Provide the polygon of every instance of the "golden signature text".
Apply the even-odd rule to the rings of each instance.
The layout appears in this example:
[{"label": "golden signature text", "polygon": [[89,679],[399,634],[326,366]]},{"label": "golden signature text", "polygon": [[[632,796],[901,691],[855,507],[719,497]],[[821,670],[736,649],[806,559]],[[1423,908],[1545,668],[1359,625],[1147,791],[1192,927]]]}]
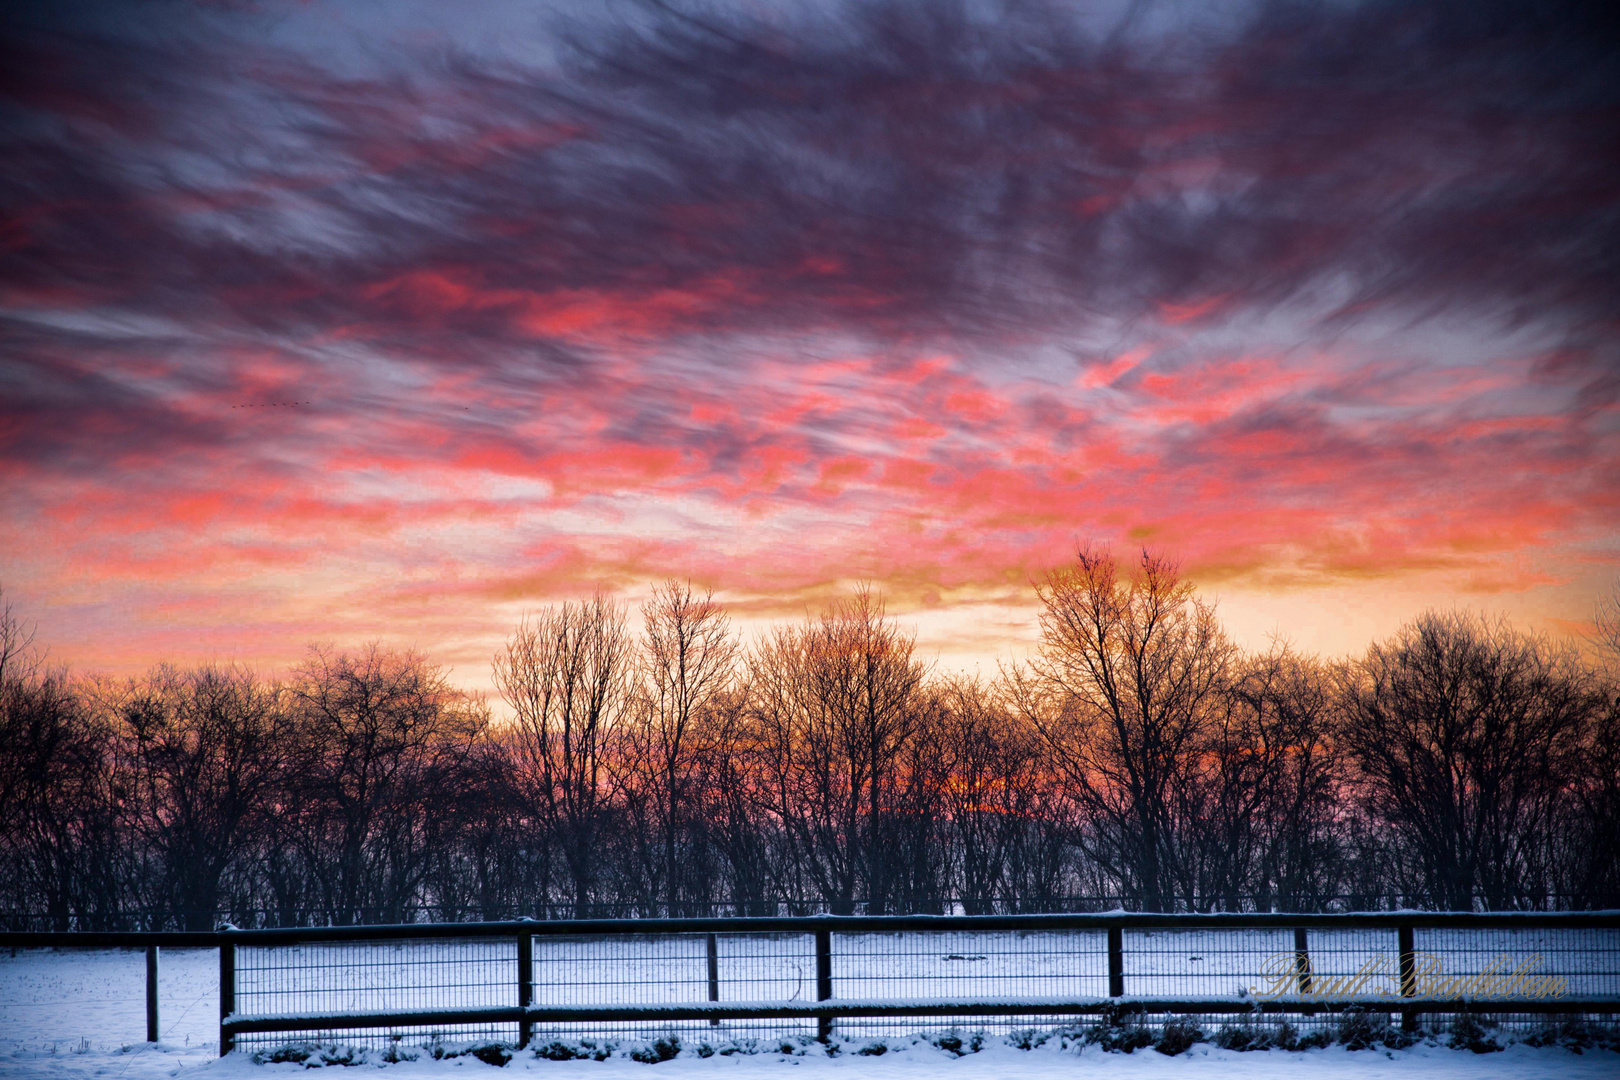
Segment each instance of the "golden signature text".
[{"label": "golden signature text", "polygon": [[1397,1000],[1403,997],[1480,1000],[1502,998],[1559,998],[1570,992],[1567,976],[1535,974],[1546,962],[1540,953],[1514,960],[1505,954],[1494,957],[1478,974],[1444,975],[1440,956],[1413,952],[1410,973],[1402,973],[1386,954],[1371,955],[1353,975],[1318,975],[1313,971],[1309,957],[1295,952],[1278,952],[1266,958],[1260,972],[1267,986],[1249,988],[1249,993],[1265,1001],[1286,997],[1328,1001]]}]

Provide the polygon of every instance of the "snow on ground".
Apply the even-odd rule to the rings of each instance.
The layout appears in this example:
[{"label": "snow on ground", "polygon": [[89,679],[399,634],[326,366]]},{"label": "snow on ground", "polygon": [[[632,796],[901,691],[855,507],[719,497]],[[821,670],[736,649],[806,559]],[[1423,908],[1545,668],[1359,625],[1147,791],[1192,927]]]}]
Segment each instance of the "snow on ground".
[{"label": "snow on ground", "polygon": [[[1181,1080],[1373,1080],[1408,1077],[1430,1080],[1600,1080],[1620,1077],[1620,1054],[1597,1050],[1578,1055],[1565,1050],[1513,1046],[1502,1052],[1483,1055],[1426,1045],[1402,1051],[1326,1049],[1241,1053],[1200,1045],[1173,1059],[1148,1049],[1128,1055],[1048,1046],[1026,1051],[999,1044],[959,1058],[924,1043],[877,1057],[769,1054],[701,1059],[689,1053],[652,1066],[616,1056],[605,1061],[552,1061],[525,1056],[513,1060],[501,1071],[472,1057],[365,1065],[360,1072],[388,1080],[423,1077],[472,1079],[520,1073],[556,1080],[842,1080],[1070,1080],[1078,1076],[1108,1080],[1171,1078]],[[199,1048],[164,1045],[122,1053],[105,1051],[14,1052],[0,1057],[0,1077],[37,1077],[41,1080],[152,1080],[175,1077],[203,1080],[271,1080],[312,1075],[300,1063],[254,1064],[249,1055],[237,1054],[222,1060]],[[334,1080],[356,1074],[340,1069],[330,1074]]]},{"label": "snow on ground", "polygon": [[[0,1057],[22,1050],[116,1049],[127,1044],[141,1045],[145,1037],[145,962],[143,950],[73,950],[0,950]],[[161,949],[159,978],[160,1034],[164,1042],[181,1047],[218,1047],[218,952],[213,949]]]}]

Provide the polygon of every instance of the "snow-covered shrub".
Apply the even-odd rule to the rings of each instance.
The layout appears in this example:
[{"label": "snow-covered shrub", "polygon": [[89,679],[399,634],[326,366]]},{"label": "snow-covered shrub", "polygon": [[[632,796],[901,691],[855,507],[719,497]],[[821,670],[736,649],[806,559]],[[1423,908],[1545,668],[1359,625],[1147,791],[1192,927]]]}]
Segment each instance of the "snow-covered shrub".
[{"label": "snow-covered shrub", "polygon": [[503,1067],[511,1060],[513,1055],[510,1047],[504,1043],[483,1043],[467,1049],[466,1053],[489,1065]]},{"label": "snow-covered shrub", "polygon": [[1192,1018],[1174,1017],[1164,1023],[1160,1038],[1155,1047],[1158,1052],[1171,1057],[1183,1053],[1196,1043],[1204,1040],[1204,1035],[1198,1024]]},{"label": "snow-covered shrub", "polygon": [[1488,1053],[1504,1049],[1474,1016],[1465,1013],[1458,1016],[1451,1024],[1449,1045],[1454,1049],[1467,1049],[1477,1053]]},{"label": "snow-covered shrub", "polygon": [[537,1057],[555,1061],[572,1060],[582,1055],[577,1053],[575,1045],[555,1040],[534,1047],[534,1052]]},{"label": "snow-covered shrub", "polygon": [[1300,1037],[1297,1029],[1293,1023],[1288,1021],[1284,1021],[1272,1028],[1269,1032],[1270,1046],[1290,1051],[1300,1049]]},{"label": "snow-covered shrub", "polygon": [[1549,1023],[1540,1030],[1529,1035],[1521,1040],[1524,1044],[1533,1047],[1560,1046],[1579,1055],[1589,1049],[1620,1048],[1620,1040],[1614,1039],[1613,1033],[1602,1027],[1590,1024],[1583,1017],[1570,1016]]},{"label": "snow-covered shrub", "polygon": [[392,1064],[404,1061],[414,1061],[419,1057],[419,1051],[403,1046],[401,1040],[396,1035],[382,1054],[382,1060],[386,1063]]},{"label": "snow-covered shrub", "polygon": [[1387,1014],[1370,1013],[1363,1009],[1352,1007],[1341,1015],[1336,1031],[1337,1041],[1350,1050],[1369,1049],[1394,1039],[1398,1041],[1399,1036],[1390,1025]]},{"label": "snow-covered shrub", "polygon": [[301,1063],[310,1068],[322,1066],[355,1066],[366,1064],[371,1056],[364,1050],[351,1045],[306,1042],[302,1043],[289,1043],[268,1051],[256,1051],[251,1058],[257,1064]]},{"label": "snow-covered shrub", "polygon": [[454,1043],[447,1043],[436,1036],[428,1046],[428,1053],[436,1060],[444,1060],[467,1056],[472,1056],[485,1063],[497,1066],[504,1066],[512,1059],[513,1053],[511,1044],[493,1041]]},{"label": "snow-covered shrub", "polygon": [[257,1051],[252,1056],[252,1060],[257,1064],[301,1063],[306,1061],[318,1051],[318,1045],[311,1043],[290,1043],[268,1051]]},{"label": "snow-covered shrub", "polygon": [[601,1061],[607,1059],[613,1050],[611,1044],[599,1044],[593,1040],[586,1039],[575,1042],[556,1040],[536,1046],[533,1051],[537,1057],[558,1061],[585,1059]]},{"label": "snow-covered shrub", "polygon": [[972,1033],[966,1040],[954,1029],[935,1036],[929,1040],[935,1047],[958,1056],[978,1052],[983,1046],[983,1035],[979,1032]]},{"label": "snow-covered shrub", "polygon": [[1037,1028],[1026,1028],[1013,1031],[1007,1035],[1006,1041],[1009,1045],[1022,1050],[1031,1050],[1042,1045],[1059,1032],[1050,1031]]},{"label": "snow-covered shrub", "polygon": [[655,1064],[673,1059],[680,1053],[681,1045],[679,1038],[671,1034],[648,1042],[638,1044],[628,1052],[632,1060],[648,1064]]},{"label": "snow-covered shrub", "polygon": [[1416,1028],[1409,1030],[1402,1026],[1391,1025],[1385,1031],[1383,1037],[1384,1044],[1387,1048],[1399,1050],[1408,1048],[1422,1040],[1426,1034],[1422,1029]]},{"label": "snow-covered shrub", "polygon": [[1082,1040],[1085,1044],[1098,1046],[1107,1051],[1128,1053],[1154,1044],[1153,1037],[1134,1015],[1120,1013],[1111,1007],[1106,1007],[1097,1022],[1086,1031]]},{"label": "snow-covered shrub", "polygon": [[1285,1021],[1279,1024],[1256,1021],[1252,1016],[1224,1023],[1211,1040],[1216,1045],[1224,1049],[1239,1051],[1260,1051],[1276,1048],[1291,1050],[1296,1049],[1298,1042],[1298,1032],[1292,1023]]}]

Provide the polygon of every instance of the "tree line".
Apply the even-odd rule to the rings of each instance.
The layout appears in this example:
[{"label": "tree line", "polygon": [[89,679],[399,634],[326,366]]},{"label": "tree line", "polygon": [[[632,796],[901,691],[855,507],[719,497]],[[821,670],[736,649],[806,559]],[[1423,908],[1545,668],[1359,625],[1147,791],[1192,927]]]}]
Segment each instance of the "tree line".
[{"label": "tree line", "polygon": [[236,664],[162,665],[135,679],[78,676],[47,663],[9,605],[0,619],[0,903],[14,927],[120,929],[619,915],[1091,910],[1334,910],[1402,905],[1456,910],[1620,906],[1620,606],[1600,604],[1596,661],[1566,643],[1467,612],[1428,612],[1352,661],[1324,662],[1279,643],[1260,653],[1241,651],[1172,563],[1147,550],[1124,566],[1107,551],[1088,549],[1038,583],[1040,644],[1028,662],[1004,663],[994,679],[935,673],[870,588],[745,646],[715,599],[674,581],[655,588],[633,630],[624,607],[600,596],[529,614],[493,658],[493,681],[510,719],[494,720],[490,704],[451,685],[444,670],[411,650],[312,648],[299,666],[273,679]]}]

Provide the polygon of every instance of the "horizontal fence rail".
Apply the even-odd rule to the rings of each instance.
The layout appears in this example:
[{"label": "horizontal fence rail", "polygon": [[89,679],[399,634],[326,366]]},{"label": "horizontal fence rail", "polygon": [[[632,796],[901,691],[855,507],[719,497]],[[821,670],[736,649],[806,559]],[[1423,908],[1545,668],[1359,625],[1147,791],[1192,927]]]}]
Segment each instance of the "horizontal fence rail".
[{"label": "horizontal fence rail", "polygon": [[[0,911],[0,931],[154,931],[217,926],[220,922],[254,928],[460,923],[473,924],[528,918],[542,921],[646,918],[669,919],[766,917],[865,916],[917,914],[941,916],[1095,913],[1140,909],[1136,898],[1121,895],[1071,894],[1042,897],[942,897],[919,904],[856,899],[839,903],[822,900],[763,899],[747,901],[607,902],[550,901],[523,906],[472,907],[418,904],[379,909],[361,908],[336,910],[318,906],[284,907],[233,907],[228,909],[128,908],[90,915],[12,909]],[[1319,894],[1290,901],[1276,896],[1224,896],[1213,907],[1174,900],[1166,914],[1216,910],[1235,913],[1264,913],[1276,910],[1336,914],[1430,909],[1421,896],[1363,894]],[[1506,902],[1500,897],[1478,896],[1467,910],[1557,912],[1591,909],[1578,895],[1543,893]]]},{"label": "horizontal fence rail", "polygon": [[150,986],[154,988],[159,945],[219,949],[221,1049],[337,1038],[359,1041],[488,1040],[518,1045],[610,1035],[739,1038],[760,1034],[829,1038],[902,1033],[895,1022],[1023,1026],[1139,1013],[1306,1019],[1358,1009],[1395,1016],[1409,1029],[1436,1014],[1612,1016],[1620,1012],[1620,912],[1377,912],[1346,914],[1229,913],[1185,915],[1115,912],[1095,914],[567,920],[258,929],[179,933],[0,933],[0,946],[147,948]]}]

